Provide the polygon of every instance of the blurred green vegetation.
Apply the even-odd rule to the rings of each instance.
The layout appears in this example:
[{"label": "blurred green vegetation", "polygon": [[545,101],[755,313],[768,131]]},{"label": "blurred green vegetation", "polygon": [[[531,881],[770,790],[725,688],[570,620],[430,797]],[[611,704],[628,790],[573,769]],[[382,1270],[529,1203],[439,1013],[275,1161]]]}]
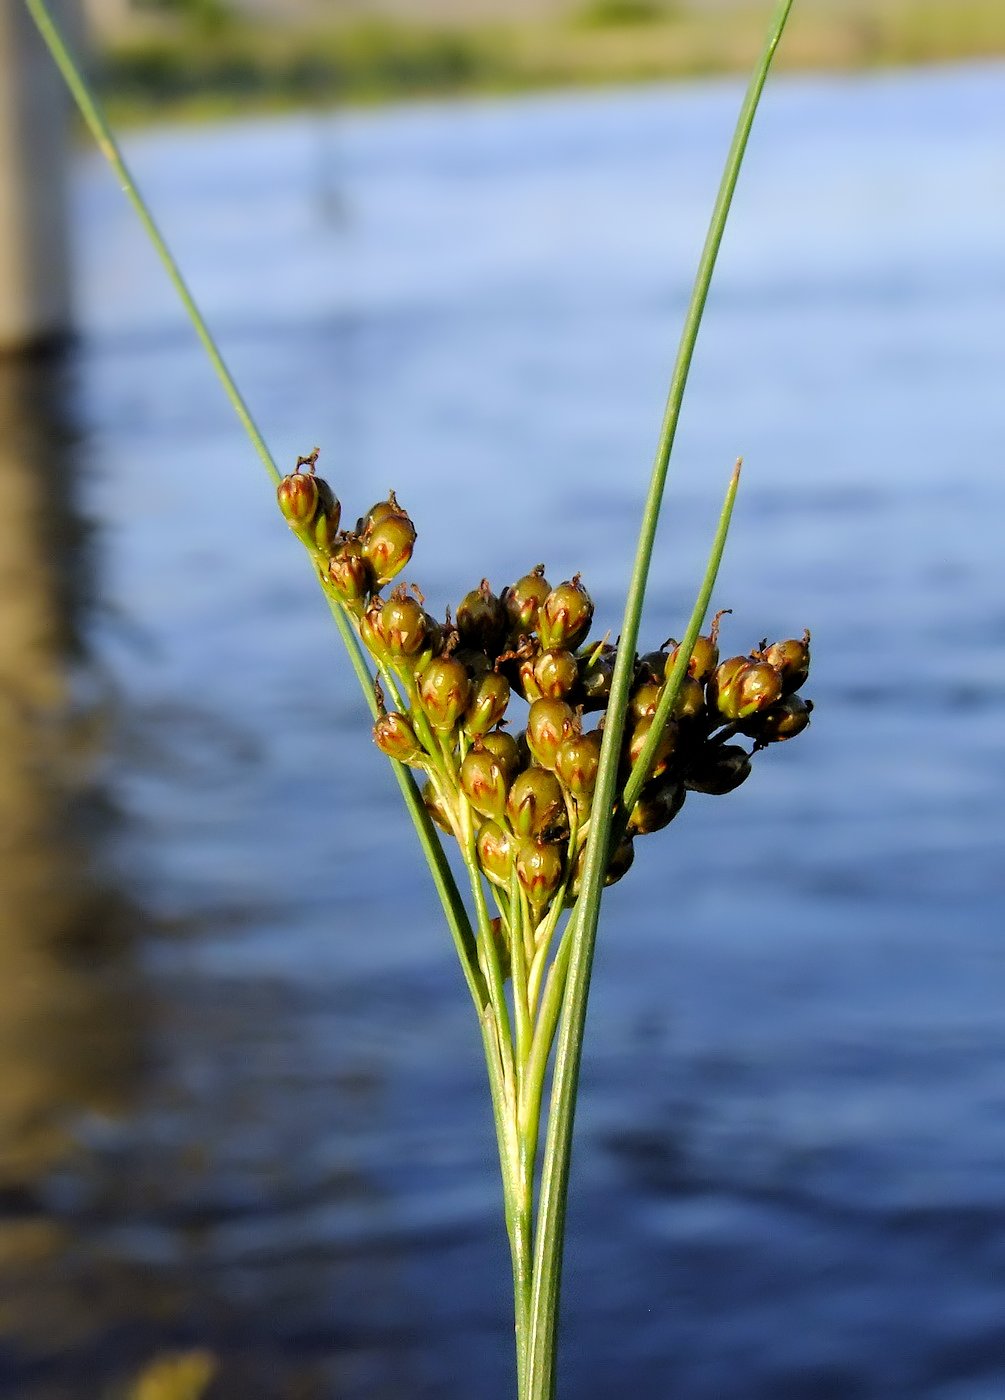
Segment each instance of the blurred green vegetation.
[{"label": "blurred green vegetation", "polygon": [[[334,22],[326,28],[238,20],[222,11],[219,0],[170,0],[175,15],[103,51],[98,74],[106,101],[117,120],[234,114],[323,103],[364,104],[398,99],[668,79],[747,71],[760,42],[766,18],[766,5],[745,0],[698,8],[667,0],[587,0],[561,18],[493,23],[424,24],[385,19]],[[780,54],[780,65],[793,71],[847,70],[1005,56],[1005,0],[888,0],[882,7],[862,0],[822,0],[798,8]]]}]

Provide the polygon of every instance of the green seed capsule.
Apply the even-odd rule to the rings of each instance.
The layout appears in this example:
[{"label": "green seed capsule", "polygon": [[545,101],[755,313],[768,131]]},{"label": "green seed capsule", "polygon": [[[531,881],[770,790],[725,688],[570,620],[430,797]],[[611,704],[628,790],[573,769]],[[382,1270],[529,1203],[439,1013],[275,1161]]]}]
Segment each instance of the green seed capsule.
[{"label": "green seed capsule", "polygon": [[655,681],[649,681],[639,685],[632,691],[629,702],[629,714],[632,720],[636,722],[645,719],[651,719],[655,713],[663,690],[662,684]]},{"label": "green seed capsule", "polygon": [[577,574],[572,580],[562,583],[549,593],[540,607],[536,627],[544,649],[560,648],[574,650],[583,642],[589,631],[595,606]]},{"label": "green seed capsule", "polygon": [[512,836],[494,821],[488,820],[482,826],[475,841],[479,863],[483,872],[492,883],[504,887],[509,885],[515,849],[515,842]]},{"label": "green seed capsule", "polygon": [[720,691],[719,710],[732,720],[746,719],[768,708],[781,698],[782,684],[780,673],[768,662],[751,662],[746,668],[738,672],[725,697]]},{"label": "green seed capsule", "polygon": [[505,813],[509,779],[505,767],[489,749],[476,744],[465,757],[460,768],[460,784],[474,809],[484,816],[501,820]]},{"label": "green seed capsule", "polygon": [[452,657],[440,657],[432,659],[419,678],[418,685],[419,702],[433,727],[442,732],[448,732],[453,729],[469,705],[471,697],[471,684],[464,664]]},{"label": "green seed capsule", "polygon": [[536,628],[540,606],[552,590],[546,578],[544,564],[539,564],[531,572],[503,591],[502,601],[508,616],[511,632],[515,635],[530,635]]},{"label": "green seed capsule", "polygon": [[538,838],[528,838],[521,841],[516,851],[515,862],[517,877],[531,904],[537,910],[543,909],[550,901],[561,883],[564,869],[564,846]]},{"label": "green seed capsule", "polygon": [[784,695],[778,702],[746,722],[742,727],[744,733],[756,739],[762,744],[784,741],[801,733],[809,724],[813,703],[794,694]]},{"label": "green seed capsule", "polygon": [[628,829],[636,834],[650,834],[666,827],[680,811],[685,801],[686,791],[684,784],[675,780],[664,780],[644,789],[628,818]]},{"label": "green seed capsule", "polygon": [[[658,740],[647,781],[661,777],[666,771],[677,747],[678,737],[678,728],[675,720],[669,719]],[[641,754],[652,725],[652,720],[647,718],[637,722],[632,730],[628,746],[628,758],[630,766],[634,766]]]},{"label": "green seed capsule", "polygon": [[704,746],[685,774],[684,779],[685,786],[690,790],[713,795],[723,795],[734,790],[746,780],[751,770],[750,757],[742,747],[735,745],[719,745],[712,744]]},{"label": "green seed capsule", "polygon": [[542,698],[551,699],[563,699],[570,695],[578,684],[579,671],[576,659],[572,652],[562,649],[554,649],[542,652],[534,664],[534,678]]},{"label": "green seed capsule", "polygon": [[774,643],[764,652],[764,659],[778,670],[782,679],[782,692],[787,695],[797,691],[808,677],[810,666],[810,631],[806,629],[801,641],[792,639]]},{"label": "green seed capsule", "polygon": [[525,763],[517,741],[509,732],[502,730],[496,730],[482,736],[481,741],[483,747],[493,754],[502,765],[508,780],[512,779]]},{"label": "green seed capsule", "polygon": [[594,647],[576,659],[579,673],[578,695],[583,701],[585,711],[593,711],[605,708],[609,698],[614,668],[617,656],[616,648],[605,643],[598,648]]},{"label": "green seed capsule", "polygon": [[363,539],[363,552],[370,563],[379,586],[387,583],[399,573],[411,557],[417,535],[411,520],[405,514],[389,514],[367,527]]},{"label": "green seed capsule", "polygon": [[519,774],[514,780],[509,790],[506,806],[507,817],[514,831],[521,836],[540,835],[551,828],[563,826],[566,820],[565,804],[560,783],[553,773],[541,768],[532,767]]},{"label": "green seed capsule", "polygon": [[426,641],[425,611],[418,601],[406,595],[392,598],[384,605],[381,614],[381,631],[387,647],[392,654],[403,656],[413,656],[422,649]]},{"label": "green seed capsule", "polygon": [[600,732],[595,730],[585,734],[571,735],[560,744],[555,758],[555,770],[560,780],[570,794],[580,803],[588,803],[594,792],[598,772],[602,737]]},{"label": "green seed capsule", "polygon": [[405,763],[414,763],[422,758],[422,751],[410,722],[407,717],[397,712],[389,712],[378,719],[373,728],[373,739],[378,748],[389,757]]},{"label": "green seed capsule", "polygon": [[499,655],[509,629],[509,617],[503,602],[492,591],[487,579],[483,579],[479,588],[471,591],[463,598],[457,609],[456,622],[462,645],[483,651],[493,658]]},{"label": "green seed capsule", "polygon": [[554,770],[557,752],[562,742],[576,732],[577,726],[575,714],[565,702],[559,700],[539,699],[530,706],[526,731],[527,742],[532,755],[544,769]]},{"label": "green seed capsule", "polygon": [[471,737],[485,737],[505,715],[510,697],[510,687],[506,678],[492,671],[488,671],[473,682],[471,699],[464,720],[464,729]]},{"label": "green seed capsule", "polygon": [[391,490],[387,499],[374,503],[358,525],[358,533],[362,534],[383,520],[392,516],[407,518],[407,513],[397,501],[394,491]]},{"label": "green seed capsule", "polygon": [[341,515],[341,506],[326,482],[318,480],[319,497],[311,531],[317,548],[323,553],[330,554],[335,550]]},{"label": "green seed capsule", "polygon": [[686,722],[699,718],[705,711],[705,691],[703,685],[690,676],[685,676],[672,709],[673,717],[679,721]]},{"label": "green seed capsule", "polygon": [[377,594],[369,603],[359,620],[360,637],[370,654],[376,658],[382,659],[387,655],[388,647],[383,625],[384,600]]},{"label": "green seed capsule", "polygon": [[446,833],[453,835],[454,831],[446,811],[439,798],[431,782],[427,780],[423,785],[421,792],[422,799],[427,811],[435,824]]},{"label": "green seed capsule", "polygon": [[372,570],[359,541],[350,537],[339,545],[328,563],[328,580],[335,594],[355,612],[372,591],[374,582]]},{"label": "green seed capsule", "polygon": [[[703,686],[708,681],[716,669],[719,659],[719,648],[711,636],[697,636],[691,653],[686,674]],[[680,648],[679,643],[667,654],[665,662],[665,676],[668,680],[672,670],[678,659]]]},{"label": "green seed capsule", "polygon": [[302,529],[308,526],[315,516],[319,503],[319,488],[317,478],[311,474],[297,471],[285,476],[277,486],[277,498],[280,509],[286,520],[294,529]]},{"label": "green seed capsule", "polygon": [[[707,683],[706,690],[707,703],[713,711],[717,710],[722,714],[726,714],[719,700],[723,695],[730,696],[738,676],[751,662],[750,656],[734,656],[720,663]],[[731,700],[727,699],[726,703],[731,705]]]}]

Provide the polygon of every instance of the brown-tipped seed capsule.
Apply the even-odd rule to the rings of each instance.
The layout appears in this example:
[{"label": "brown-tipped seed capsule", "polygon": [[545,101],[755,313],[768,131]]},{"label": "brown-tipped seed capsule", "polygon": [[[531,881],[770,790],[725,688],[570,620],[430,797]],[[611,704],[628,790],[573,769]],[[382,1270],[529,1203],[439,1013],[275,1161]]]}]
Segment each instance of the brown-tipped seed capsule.
[{"label": "brown-tipped seed capsule", "polygon": [[[696,639],[689,660],[686,674],[703,686],[708,681],[716,669],[719,659],[719,648],[711,636],[700,635]],[[665,662],[665,676],[668,680],[679,656],[680,647],[677,643],[667,655]]]},{"label": "brown-tipped seed capsule", "polygon": [[570,695],[577,685],[580,676],[576,659],[572,652],[560,648],[542,652],[535,661],[533,675],[542,699],[563,699]]},{"label": "brown-tipped seed capsule", "polygon": [[460,768],[460,784],[472,807],[484,816],[501,820],[505,814],[507,793],[509,786],[509,776],[503,764],[490,750],[477,743],[464,758]]},{"label": "brown-tipped seed capsule", "polygon": [[313,474],[297,471],[283,477],[277,488],[277,498],[280,509],[285,518],[294,529],[305,529],[314,518],[319,504],[319,489],[318,480]]},{"label": "brown-tipped seed capsule", "polygon": [[537,622],[537,631],[544,649],[560,648],[575,650],[584,640],[589,631],[595,606],[577,574],[571,581],[563,582],[549,593],[540,607]]},{"label": "brown-tipped seed capsule", "polygon": [[483,872],[492,883],[508,888],[515,849],[515,842],[513,836],[494,821],[490,820],[484,823],[479,831],[476,842],[476,847],[479,863]]},{"label": "brown-tipped seed capsule", "polygon": [[508,779],[512,779],[524,764],[526,758],[521,752],[519,744],[513,735],[503,730],[497,730],[484,735],[481,740],[483,747],[492,753],[503,766]]},{"label": "brown-tipped seed capsule", "polygon": [[679,812],[684,804],[686,793],[684,784],[675,780],[664,780],[644,789],[628,819],[629,830],[640,835],[653,833],[666,827]]},{"label": "brown-tipped seed capsule", "polygon": [[397,712],[389,712],[378,719],[373,728],[373,739],[378,748],[389,757],[405,763],[414,763],[422,758],[422,751],[410,722],[407,717]]},{"label": "brown-tipped seed capsule", "polygon": [[366,528],[363,538],[363,552],[370,563],[379,586],[383,585],[396,576],[410,559],[417,536],[411,520],[405,514],[389,514]]},{"label": "brown-tipped seed capsule", "polygon": [[463,598],[456,611],[456,625],[463,646],[482,650],[494,659],[502,648],[509,630],[509,617],[504,604],[492,591],[487,579],[483,579],[479,588],[471,591]]},{"label": "brown-tipped seed capsule", "polygon": [[427,811],[435,824],[448,834],[455,834],[446,811],[431,782],[427,780],[423,785],[421,792],[422,799]]},{"label": "brown-tipped seed capsule", "polygon": [[558,747],[578,729],[575,713],[565,702],[558,700],[541,699],[533,702],[529,711],[526,732],[527,743],[534,758],[545,769],[554,770]]},{"label": "brown-tipped seed capsule", "polygon": [[518,879],[532,906],[537,910],[543,909],[550,901],[561,883],[564,869],[565,846],[538,838],[528,838],[521,841],[516,851],[515,864]]},{"label": "brown-tipped seed capsule", "polygon": [[350,537],[340,544],[329,561],[327,575],[332,591],[356,612],[372,591],[374,581],[371,567],[364,555],[359,540]]},{"label": "brown-tipped seed capsule", "polygon": [[551,591],[550,585],[545,577],[545,566],[541,564],[503,591],[502,601],[508,616],[511,633],[515,635],[530,635],[536,628],[540,606]]},{"label": "brown-tipped seed capsule", "polygon": [[472,737],[485,737],[504,716],[510,699],[510,685],[502,675],[489,671],[473,682],[471,699],[464,720],[464,729]]},{"label": "brown-tipped seed capsule", "polygon": [[387,643],[383,628],[383,616],[384,600],[377,594],[371,600],[359,620],[359,630],[361,639],[372,656],[383,659],[387,653]]},{"label": "brown-tipped seed capsule", "polygon": [[442,732],[448,732],[454,728],[468,707],[471,696],[471,683],[466,669],[462,662],[453,657],[440,657],[432,659],[419,678],[418,685],[419,701],[432,726]]},{"label": "brown-tipped seed capsule", "polygon": [[647,681],[635,687],[631,694],[629,702],[629,714],[632,720],[636,722],[645,719],[651,719],[655,713],[663,690],[662,684],[652,681]]},{"label": "brown-tipped seed capsule", "polygon": [[391,516],[397,516],[407,518],[407,513],[399,503],[392,489],[387,498],[374,504],[359,523],[357,529],[361,535],[381,521]]},{"label": "brown-tipped seed capsule", "polygon": [[532,767],[519,774],[510,786],[506,806],[507,817],[514,831],[521,836],[539,835],[552,828],[561,828],[566,822],[566,811],[561,786],[554,774],[544,769]]},{"label": "brown-tipped seed capsule", "polygon": [[[677,748],[678,736],[678,728],[676,722],[669,718],[659,738],[649,772],[647,780],[661,777],[667,770],[669,763]],[[627,753],[630,767],[634,765],[640,757],[652,725],[652,719],[643,719],[636,723],[630,736]]]},{"label": "brown-tipped seed capsule", "polygon": [[808,677],[810,666],[810,631],[806,629],[801,641],[793,639],[773,643],[763,654],[764,660],[771,664],[781,674],[783,694],[790,694],[798,690]]},{"label": "brown-tipped seed capsule", "polygon": [[782,693],[782,682],[778,671],[768,662],[749,661],[746,665],[735,670],[726,684],[718,683],[717,706],[720,713],[727,719],[732,721],[743,720],[768,708],[780,698]]},{"label": "brown-tipped seed capsule", "polygon": [[683,680],[672,709],[673,717],[679,721],[686,722],[699,718],[705,712],[705,691],[703,685],[690,676],[685,676]]},{"label": "brown-tipped seed capsule", "polygon": [[425,611],[416,599],[406,596],[391,597],[383,607],[381,613],[381,632],[386,646],[392,654],[402,656],[413,656],[423,648],[426,640]]},{"label": "brown-tipped seed capsule", "polygon": [[684,777],[685,786],[690,790],[712,795],[723,795],[734,790],[746,780],[751,770],[750,757],[742,747],[735,745],[723,745],[709,744],[704,746],[690,766]]},{"label": "brown-tipped seed capsule", "polygon": [[579,673],[578,697],[583,701],[584,710],[591,711],[605,708],[609,697],[617,653],[616,648],[605,643],[588,651],[576,659]]},{"label": "brown-tipped seed capsule", "polygon": [[742,727],[744,733],[758,740],[761,745],[787,740],[801,733],[809,724],[813,703],[794,694],[784,696],[769,708],[746,722]]},{"label": "brown-tipped seed capsule", "polygon": [[728,693],[733,686],[739,673],[751,664],[751,658],[747,656],[734,656],[720,663],[706,684],[706,700],[711,709],[723,713],[719,701],[721,695]]},{"label": "brown-tipped seed capsule", "polygon": [[578,803],[585,804],[591,799],[595,788],[599,764],[602,737],[600,731],[595,730],[584,734],[573,735],[561,742],[556,755],[555,770],[561,782]]}]

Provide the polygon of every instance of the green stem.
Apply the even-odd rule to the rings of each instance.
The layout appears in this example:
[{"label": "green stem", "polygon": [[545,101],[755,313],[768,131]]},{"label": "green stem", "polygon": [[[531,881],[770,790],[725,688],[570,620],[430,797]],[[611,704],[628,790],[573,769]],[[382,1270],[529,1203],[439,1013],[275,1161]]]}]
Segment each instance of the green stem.
[{"label": "green stem", "polygon": [[[165,241],[124,160],[96,98],[43,0],[24,0],[28,10],[61,73],[99,149],[106,158],[148,236],[251,443],[273,482],[280,481],[280,472]],[[484,982],[478,969],[471,926],[444,851],[410,772],[395,762],[394,772],[418,836],[459,955],[468,985],[480,1017],[485,997]],[[360,651],[355,632],[339,605],[325,594],[368,704],[374,711],[373,680]]]},{"label": "green stem", "polygon": [[770,23],[767,38],[742,105],[714,206],[682,332],[659,437],[624,614],[609,702],[579,906],[573,928],[566,988],[556,1054],[536,1228],[529,1370],[525,1400],[555,1400],[558,1311],[574,1113],[601,895],[616,794],[617,772],[642,608],[669,462],[697,337],[719,248],[760,95],[794,0],[780,0]]}]

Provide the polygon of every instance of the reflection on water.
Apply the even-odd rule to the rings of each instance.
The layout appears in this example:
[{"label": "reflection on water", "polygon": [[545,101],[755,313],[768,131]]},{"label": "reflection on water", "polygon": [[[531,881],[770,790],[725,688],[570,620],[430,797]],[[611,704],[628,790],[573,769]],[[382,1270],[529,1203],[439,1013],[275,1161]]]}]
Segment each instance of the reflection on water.
[{"label": "reflection on water", "polygon": [[[1005,1389],[1005,1112],[1001,861],[1005,624],[1000,534],[1005,488],[993,444],[1005,439],[1002,184],[1003,70],[777,84],[764,111],[695,366],[645,636],[655,642],[677,629],[715,508],[709,477],[744,451],[749,469],[716,605],[736,607],[729,638],[815,629],[814,729],[725,803],[695,801],[610,894],[591,1013],[568,1270],[566,1395],[727,1400],[998,1400]],[[513,1391],[507,1264],[477,1039],[423,868],[309,578],[112,181],[87,162],[77,192],[84,336],[66,364],[5,369],[0,440],[0,803],[4,807],[0,957],[0,1389],[4,1400],[106,1400],[154,1356],[205,1347],[221,1364],[210,1400],[497,1400]],[[396,486],[421,530],[412,573],[439,610],[487,574],[498,587],[544,558],[557,575],[583,568],[605,630],[616,610],[676,324],[738,96],[715,86],[351,117],[326,132],[321,156],[337,160],[340,219],[319,203],[316,119],[137,137],[133,159],[271,440],[285,461],[316,444],[350,515]]]}]

